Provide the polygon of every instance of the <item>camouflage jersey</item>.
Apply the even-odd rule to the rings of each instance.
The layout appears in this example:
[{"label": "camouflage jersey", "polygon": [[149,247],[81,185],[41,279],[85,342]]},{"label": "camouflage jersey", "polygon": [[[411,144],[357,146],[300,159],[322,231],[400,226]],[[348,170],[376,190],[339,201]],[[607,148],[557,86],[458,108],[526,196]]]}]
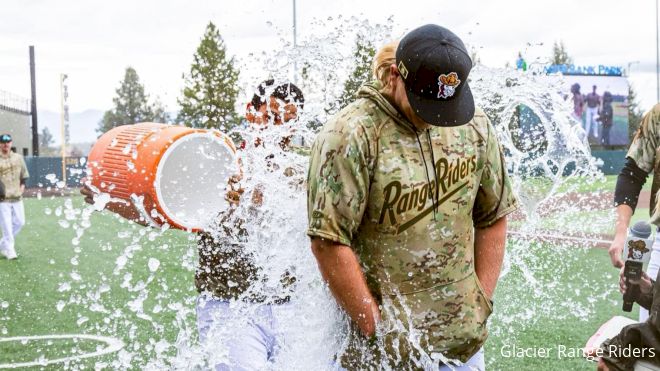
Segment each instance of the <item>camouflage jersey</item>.
[{"label": "camouflage jersey", "polygon": [[[660,157],[657,152],[660,151],[660,104],[656,104],[643,118],[639,128],[636,133],[630,146],[626,156],[634,161],[638,167],[648,173],[654,171],[651,193],[651,197],[649,211],[652,216],[657,200],[657,193],[660,189]],[[657,216],[649,222],[660,226],[660,220]]]},{"label": "camouflage jersey", "polygon": [[[474,271],[474,228],[484,228],[516,209],[516,203],[493,127],[480,109],[468,124],[458,127],[433,127],[428,130],[417,130],[379,92],[379,83],[372,83],[361,87],[356,101],[342,110],[322,128],[312,148],[308,178],[308,236],[332,240],[351,247],[360,260],[369,288],[379,302],[383,321],[379,325],[379,340],[382,344],[367,351],[363,346],[355,345],[359,357],[344,354],[342,362],[346,368],[364,368],[385,363],[398,368],[423,354],[436,356],[440,353],[447,357],[466,361],[483,345],[487,337],[486,322],[492,311],[492,302],[486,297]],[[358,344],[362,337],[354,330],[351,344]],[[386,361],[377,359],[379,351]]]},{"label": "camouflage jersey", "polygon": [[29,176],[25,161],[22,155],[10,151],[6,156],[1,154],[0,155],[0,180],[3,184],[5,188],[5,202],[15,202],[20,200],[22,195],[20,187],[21,182],[26,180]]}]

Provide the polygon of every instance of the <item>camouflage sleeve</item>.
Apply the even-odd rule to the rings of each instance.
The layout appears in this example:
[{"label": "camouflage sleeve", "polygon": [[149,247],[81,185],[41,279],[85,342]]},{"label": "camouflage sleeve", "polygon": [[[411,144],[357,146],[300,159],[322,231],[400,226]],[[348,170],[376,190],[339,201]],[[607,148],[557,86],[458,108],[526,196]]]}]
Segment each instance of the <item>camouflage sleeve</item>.
[{"label": "camouflage sleeve", "polygon": [[626,156],[634,160],[637,166],[648,173],[653,170],[656,159],[655,155],[659,144],[658,136],[659,132],[660,116],[660,105],[657,105],[643,117],[641,124],[634,137]]},{"label": "camouflage sleeve", "polygon": [[307,178],[308,190],[308,229],[307,234],[311,237],[319,237],[327,239],[349,246],[361,222],[366,206],[370,181],[368,165],[368,159],[370,155],[369,145],[364,128],[360,125],[345,125],[340,128],[324,128],[316,139],[311,152],[310,165]]},{"label": "camouflage sleeve", "polygon": [[479,188],[473,208],[473,220],[475,228],[485,228],[491,225],[504,216],[516,210],[517,206],[517,201],[514,195],[510,179],[507,172],[501,148],[495,134],[494,129],[489,121],[486,154],[483,171]]}]

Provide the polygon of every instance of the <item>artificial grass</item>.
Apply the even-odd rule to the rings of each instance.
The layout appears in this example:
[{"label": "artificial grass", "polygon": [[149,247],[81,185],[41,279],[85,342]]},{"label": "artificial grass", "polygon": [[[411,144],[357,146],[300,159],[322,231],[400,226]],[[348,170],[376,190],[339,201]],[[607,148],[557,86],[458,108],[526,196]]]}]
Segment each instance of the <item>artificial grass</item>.
[{"label": "artificial grass", "polygon": [[[63,198],[25,200],[26,225],[17,238],[16,244],[19,260],[0,260],[0,302],[7,302],[7,307],[1,310],[0,332],[2,337],[55,334],[97,334],[119,338],[131,346],[140,345],[134,352],[134,365],[142,364],[154,355],[152,339],[156,342],[161,339],[175,340],[180,328],[171,325],[177,320],[178,306],[191,307],[184,299],[194,296],[192,262],[194,254],[189,246],[194,246],[183,232],[168,231],[154,239],[146,229],[119,219],[107,212],[93,214],[90,220],[92,227],[85,229],[78,245],[71,244],[76,234],[75,225],[82,230],[80,214],[67,221],[65,215],[83,207],[82,198],[76,197],[68,209]],[[133,292],[126,288],[147,280],[150,272],[148,266],[149,258],[158,259],[160,263],[154,283],[147,286],[147,290],[168,288],[165,296],[152,292],[145,299],[142,313],[126,309],[128,303],[139,297],[140,289]],[[39,357],[36,344],[17,348],[15,343],[0,343],[0,363],[31,361]],[[71,342],[60,341],[50,350],[43,350],[47,354],[67,352]],[[95,362],[106,361],[116,358],[115,354],[99,359],[83,361],[80,366],[93,367]],[[117,259],[125,254],[130,256],[123,270],[117,269]],[[189,314],[184,317],[190,327],[194,329],[194,316]],[[157,304],[164,308],[158,313],[152,313]],[[152,317],[153,322],[140,317],[143,313]],[[51,367],[57,370],[62,364]]]},{"label": "artificial grass", "polygon": [[[525,247],[531,250],[520,265],[515,265],[499,282],[495,297],[495,313],[490,324],[491,334],[485,348],[488,370],[595,370],[595,364],[578,355],[574,357],[560,357],[559,348],[563,346],[568,356],[568,349],[583,348],[590,336],[605,322],[615,315],[622,315],[637,319],[638,313],[637,307],[632,313],[621,312],[621,295],[617,292],[618,270],[612,267],[606,249],[586,249],[572,246],[560,247],[533,243]],[[514,345],[520,348],[551,348],[550,357],[507,357],[506,352]],[[524,274],[524,265],[533,267],[531,276]],[[509,240],[509,249],[516,243]]]},{"label": "artificial grass", "polygon": [[[170,231],[160,234],[124,221],[107,212],[92,214],[89,227],[79,212],[83,206],[80,196],[68,200],[63,198],[25,199],[27,225],[17,238],[18,261],[0,260],[0,337],[52,334],[97,334],[120,338],[127,345],[122,352],[63,365],[72,368],[91,368],[110,365],[119,358],[137,370],[176,354],[174,345],[180,332],[193,341],[196,337],[194,306],[193,266],[195,258],[195,244],[185,232]],[[503,345],[556,347],[560,344],[570,347],[581,347],[600,325],[614,315],[620,314],[620,296],[616,290],[617,277],[605,250],[518,243],[512,240],[509,244],[508,269],[499,284],[495,299],[495,312],[490,322],[491,335],[486,345],[488,370],[528,370],[593,369],[595,365],[581,358],[508,358],[499,353]],[[87,350],[94,345],[62,341],[51,343],[0,343],[0,363],[19,362],[65,356],[75,347]],[[155,258],[160,264],[155,273],[149,270],[154,267]],[[62,363],[44,369],[62,369]],[[77,230],[83,232],[76,241]]]}]

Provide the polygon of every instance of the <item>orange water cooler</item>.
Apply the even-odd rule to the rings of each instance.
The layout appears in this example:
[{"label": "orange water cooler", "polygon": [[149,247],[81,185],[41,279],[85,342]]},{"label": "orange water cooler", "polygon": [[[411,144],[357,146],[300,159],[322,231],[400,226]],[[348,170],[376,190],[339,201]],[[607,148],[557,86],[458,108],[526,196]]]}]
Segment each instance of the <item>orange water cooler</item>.
[{"label": "orange water cooler", "polygon": [[[230,138],[217,130],[208,130],[153,123],[117,126],[100,137],[91,150],[88,159],[88,172],[91,184],[101,192],[109,194],[112,199],[120,199],[128,202],[135,213],[141,215],[149,224],[159,227],[167,224],[175,228],[192,231],[199,231],[228,206],[224,197],[228,178],[238,172],[235,146]],[[107,207],[112,211],[112,201]]]}]

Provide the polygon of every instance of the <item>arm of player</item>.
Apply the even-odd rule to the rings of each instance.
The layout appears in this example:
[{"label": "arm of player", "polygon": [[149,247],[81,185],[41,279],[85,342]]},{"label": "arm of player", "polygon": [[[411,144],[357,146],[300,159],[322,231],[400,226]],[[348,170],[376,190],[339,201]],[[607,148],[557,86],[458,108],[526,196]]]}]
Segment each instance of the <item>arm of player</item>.
[{"label": "arm of player", "polygon": [[370,337],[375,334],[376,325],[380,320],[380,311],[377,302],[371,293],[367,285],[356,255],[350,247],[332,241],[319,238],[312,238],[312,250],[316,258],[321,273],[337,302],[347,313],[353,322],[357,324],[364,336]]},{"label": "arm of player", "polygon": [[608,250],[613,267],[621,268],[624,264],[621,257],[627,235],[627,231],[633,214],[633,210],[629,205],[621,204],[616,207],[616,213],[617,215],[615,227],[615,236]]},{"label": "arm of player", "polygon": [[[148,226],[148,223],[128,201],[123,202],[116,202],[115,201],[106,203],[105,208],[112,209],[117,214],[128,220],[132,221],[143,226]],[[82,188],[81,186],[80,192],[84,197],[85,202],[91,205],[95,204],[98,193],[91,188],[87,178],[83,178],[81,181]]]},{"label": "arm of player", "polygon": [[474,245],[475,259],[475,271],[480,282],[488,298],[492,298],[498,281],[504,256],[505,248],[507,225],[507,217],[505,216],[497,220],[496,222],[485,228],[475,228],[475,241]]}]

